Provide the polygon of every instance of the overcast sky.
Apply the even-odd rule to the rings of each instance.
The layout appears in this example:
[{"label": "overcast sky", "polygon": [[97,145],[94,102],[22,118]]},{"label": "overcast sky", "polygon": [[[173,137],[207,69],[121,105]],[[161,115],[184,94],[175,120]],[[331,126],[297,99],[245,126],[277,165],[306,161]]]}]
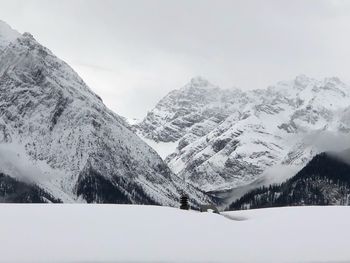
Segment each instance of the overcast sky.
[{"label": "overcast sky", "polygon": [[22,33],[26,31],[32,33],[36,39],[72,66],[111,109],[123,116],[141,118],[155,105],[157,101],[171,90],[179,88],[188,82],[192,76],[201,75],[213,83],[226,88],[237,87],[244,89],[263,88],[280,80],[291,79],[301,73],[317,78],[336,76],[350,84],[350,1],[296,0],[221,1],[217,0],[138,0],[111,1],[105,0],[21,0],[0,0],[0,18]]}]

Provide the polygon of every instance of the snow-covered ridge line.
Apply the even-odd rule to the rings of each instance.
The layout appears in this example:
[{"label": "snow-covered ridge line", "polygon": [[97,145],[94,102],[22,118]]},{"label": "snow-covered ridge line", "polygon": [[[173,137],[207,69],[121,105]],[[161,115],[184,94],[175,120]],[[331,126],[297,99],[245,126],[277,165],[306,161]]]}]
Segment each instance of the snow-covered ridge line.
[{"label": "snow-covered ridge line", "polygon": [[[10,41],[0,54],[0,143],[11,149],[14,157],[7,161],[7,166],[1,167],[7,175],[18,178],[19,173],[22,177],[29,176],[22,167],[17,167],[17,162],[25,162],[30,169],[32,182],[62,201],[106,203],[126,203],[176,205],[180,192],[184,186],[182,181],[173,174],[157,153],[132,132],[124,119],[107,108],[102,101],[85,83],[70,66],[55,56],[50,50],[38,43],[29,32],[18,36],[14,31],[15,38]],[[193,188],[191,202],[199,204],[207,196]],[[3,39],[8,39],[10,27],[1,24]],[[7,194],[0,191],[0,196]]]},{"label": "snow-covered ridge line", "polygon": [[281,81],[265,89],[259,89],[247,91],[222,89],[201,78],[192,80],[182,88],[172,91],[159,102],[152,111],[147,114],[143,121],[133,126],[135,130],[143,136],[149,144],[157,150],[160,144],[164,149],[168,145],[177,144],[177,148],[164,159],[174,172],[205,191],[226,190],[243,186],[251,183],[265,173],[269,168],[280,165],[304,166],[316,153],[323,151],[344,149],[350,146],[349,140],[343,139],[349,137],[350,125],[350,87],[335,77],[318,80],[300,75],[290,81]]}]

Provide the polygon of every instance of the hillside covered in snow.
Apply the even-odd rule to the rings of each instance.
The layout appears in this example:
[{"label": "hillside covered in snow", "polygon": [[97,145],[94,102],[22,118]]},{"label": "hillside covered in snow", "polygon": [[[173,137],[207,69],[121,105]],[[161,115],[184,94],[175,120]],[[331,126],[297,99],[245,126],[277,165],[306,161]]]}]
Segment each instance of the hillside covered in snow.
[{"label": "hillside covered in snow", "polygon": [[[30,33],[20,34],[3,22],[0,23],[0,172],[5,175],[29,186],[33,185],[47,196],[53,196],[52,200],[64,202],[126,203],[175,205],[184,186],[183,181],[173,174],[157,153],[132,132],[122,118],[107,108],[102,101],[67,64],[58,58],[49,50],[36,41]],[[192,202],[206,199],[206,195],[191,187]],[[8,197],[5,190],[3,195],[4,201]],[[6,186],[6,180],[1,182]]]},{"label": "hillside covered in snow", "polygon": [[232,189],[241,189],[262,178],[280,181],[276,176],[269,174],[271,170],[275,171],[280,167],[280,178],[287,179],[285,175],[292,176],[319,152],[330,150],[340,151],[350,146],[349,134],[350,128],[350,87],[337,78],[326,78],[322,80],[316,80],[300,74],[293,80],[280,82],[267,88],[245,91],[237,89],[222,89],[201,78],[195,78],[182,88],[171,92],[154,107],[140,123],[133,125],[134,129],[147,143],[160,152],[164,153],[166,148],[168,154],[164,158],[167,164],[177,175],[207,192],[228,192]]},{"label": "hillside covered in snow", "polygon": [[1,262],[49,262],[53,259],[57,262],[203,262],[276,262],[298,263],[307,262],[349,262],[350,252],[348,248],[348,239],[350,232],[350,209],[346,207],[305,207],[265,209],[242,211],[226,212],[221,215],[163,207],[128,205],[9,205],[1,204],[0,209],[1,217],[0,232]]},{"label": "hillside covered in snow", "polygon": [[350,149],[339,153],[329,152],[325,152],[318,154],[304,167],[294,176],[285,182],[268,186],[258,187],[244,195],[240,198],[232,203],[228,206],[228,210],[249,209],[271,207],[292,206],[315,205],[350,205]]}]

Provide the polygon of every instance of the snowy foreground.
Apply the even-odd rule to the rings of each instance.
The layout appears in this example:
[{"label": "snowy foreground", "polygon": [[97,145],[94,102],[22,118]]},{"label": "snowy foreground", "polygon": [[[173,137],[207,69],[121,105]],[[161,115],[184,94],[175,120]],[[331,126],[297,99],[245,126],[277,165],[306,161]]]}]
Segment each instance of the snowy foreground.
[{"label": "snowy foreground", "polygon": [[350,233],[350,207],[309,207],[266,209],[230,212],[221,215],[195,212],[163,207],[115,205],[13,205],[1,204],[0,209],[0,261],[5,262],[169,262],[340,262],[350,261],[349,237]]}]

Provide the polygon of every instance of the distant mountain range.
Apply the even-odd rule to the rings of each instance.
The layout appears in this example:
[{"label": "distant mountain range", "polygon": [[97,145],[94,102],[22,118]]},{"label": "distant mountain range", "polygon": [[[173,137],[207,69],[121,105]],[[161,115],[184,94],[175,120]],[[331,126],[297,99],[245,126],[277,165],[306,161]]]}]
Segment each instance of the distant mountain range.
[{"label": "distant mountain range", "polygon": [[[229,192],[233,189],[241,189],[263,178],[271,178],[270,171],[277,167],[282,167],[281,176],[285,181],[284,170],[299,170],[318,153],[328,150],[340,150],[350,147],[349,133],[350,129],[350,87],[336,78],[328,78],[319,81],[300,74],[294,80],[280,82],[265,89],[244,91],[237,89],[222,89],[199,77],[193,79],[181,89],[172,91],[155,106],[141,122],[133,125],[135,131],[150,145],[163,154],[165,161],[175,174],[206,192]],[[296,174],[288,172],[289,176]]]}]

